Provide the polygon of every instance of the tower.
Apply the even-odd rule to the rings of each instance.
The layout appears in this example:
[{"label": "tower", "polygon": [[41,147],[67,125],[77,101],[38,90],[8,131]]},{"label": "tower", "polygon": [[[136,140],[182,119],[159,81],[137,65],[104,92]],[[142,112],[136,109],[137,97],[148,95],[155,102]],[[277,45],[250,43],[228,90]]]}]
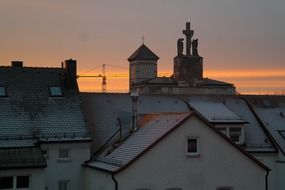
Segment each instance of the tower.
[{"label": "tower", "polygon": [[[197,87],[201,85],[203,78],[203,58],[199,56],[198,51],[198,39],[192,39],[194,32],[191,28],[190,22],[186,22],[186,28],[187,29],[183,30],[183,34],[186,36],[186,55],[183,54],[183,46],[184,48],[183,40],[182,38],[178,39],[177,44],[177,55],[174,59],[174,79],[175,79],[181,84],[188,85],[186,86],[193,87]],[[192,53],[191,55],[191,51],[192,49]]]},{"label": "tower", "polygon": [[131,91],[134,84],[145,81],[149,79],[152,79],[157,77],[157,60],[160,58],[155,54],[144,44],[143,44],[128,58],[129,64],[129,90]]}]

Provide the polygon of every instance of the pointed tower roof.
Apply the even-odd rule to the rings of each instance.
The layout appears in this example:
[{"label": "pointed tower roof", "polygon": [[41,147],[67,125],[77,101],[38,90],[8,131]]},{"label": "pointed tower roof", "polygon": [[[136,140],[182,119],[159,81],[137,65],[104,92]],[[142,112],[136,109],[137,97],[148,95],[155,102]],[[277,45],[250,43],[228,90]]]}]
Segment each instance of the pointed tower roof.
[{"label": "pointed tower roof", "polygon": [[160,58],[150,50],[146,45],[142,44],[128,59],[128,61],[139,60],[152,60],[156,61]]}]

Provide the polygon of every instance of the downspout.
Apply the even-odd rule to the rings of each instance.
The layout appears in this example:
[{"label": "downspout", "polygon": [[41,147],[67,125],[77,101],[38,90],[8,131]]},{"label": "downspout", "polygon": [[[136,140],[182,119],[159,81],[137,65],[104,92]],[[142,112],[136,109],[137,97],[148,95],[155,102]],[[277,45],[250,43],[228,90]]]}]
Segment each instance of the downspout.
[{"label": "downspout", "polygon": [[[112,173],[112,180],[114,181],[115,185],[115,190],[118,190],[118,183],[114,176],[116,174]],[[266,190],[267,190],[267,189],[266,188]]]},{"label": "downspout", "polygon": [[133,132],[137,130],[138,129],[137,122],[137,117],[138,107],[137,103],[138,105],[138,100],[139,94],[137,92],[133,92],[131,93],[132,105],[132,124],[131,128],[132,126],[131,131]]},{"label": "downspout", "polygon": [[271,170],[267,170],[266,172],[265,181],[265,190],[268,190],[268,181],[269,171]]}]

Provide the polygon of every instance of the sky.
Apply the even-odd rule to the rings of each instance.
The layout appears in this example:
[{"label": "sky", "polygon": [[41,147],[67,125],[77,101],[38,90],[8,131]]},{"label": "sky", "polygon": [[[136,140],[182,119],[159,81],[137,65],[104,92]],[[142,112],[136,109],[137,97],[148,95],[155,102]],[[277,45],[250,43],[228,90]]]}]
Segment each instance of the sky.
[{"label": "sky", "polygon": [[[12,60],[24,60],[24,66],[59,67],[63,60],[71,58],[76,59],[78,63],[78,71],[80,75],[90,74],[95,75],[102,74],[102,64],[106,64],[107,84],[107,92],[124,92],[128,90],[128,63],[127,59],[142,43],[142,35],[146,45],[159,56],[158,68],[160,75],[171,75],[173,68],[173,58],[176,54],[176,42],[178,38],[184,37],[182,31],[185,27],[185,23],[189,20],[194,31],[194,38],[199,38],[199,53],[204,59],[204,76],[233,83],[241,93],[285,93],[285,66],[284,62],[285,44],[285,0],[160,0],[41,0],[0,0],[0,22],[1,26],[0,35],[0,65],[9,65]],[[85,91],[101,91],[101,78],[97,78],[79,78],[80,90]]]}]

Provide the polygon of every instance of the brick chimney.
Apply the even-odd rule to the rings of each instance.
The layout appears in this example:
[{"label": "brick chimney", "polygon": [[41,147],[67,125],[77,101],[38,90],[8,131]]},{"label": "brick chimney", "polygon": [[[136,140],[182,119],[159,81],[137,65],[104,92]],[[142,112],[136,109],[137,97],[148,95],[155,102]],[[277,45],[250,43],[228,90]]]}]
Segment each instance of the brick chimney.
[{"label": "brick chimney", "polygon": [[23,67],[23,61],[11,61],[11,67],[15,68],[16,67]]},{"label": "brick chimney", "polygon": [[78,89],[77,83],[76,78],[77,80],[77,64],[76,60],[70,59],[69,60],[65,60],[64,64],[65,76],[65,82],[66,88],[71,89]]}]

